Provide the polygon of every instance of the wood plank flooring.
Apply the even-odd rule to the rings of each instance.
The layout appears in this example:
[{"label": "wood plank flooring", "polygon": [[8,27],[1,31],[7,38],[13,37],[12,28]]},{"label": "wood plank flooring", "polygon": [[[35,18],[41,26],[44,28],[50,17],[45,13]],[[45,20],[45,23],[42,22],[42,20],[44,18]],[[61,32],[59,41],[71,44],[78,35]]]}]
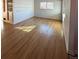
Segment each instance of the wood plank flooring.
[{"label": "wood plank flooring", "polygon": [[4,23],[4,27],[2,31],[1,47],[2,51],[1,49],[1,55],[2,57],[0,58],[5,59],[67,59],[67,57],[65,45],[63,35],[62,27],[62,23],[59,21],[52,20],[48,19],[38,18],[34,17],[36,18],[32,18],[26,21],[20,23],[16,25],[12,25],[10,24]]}]

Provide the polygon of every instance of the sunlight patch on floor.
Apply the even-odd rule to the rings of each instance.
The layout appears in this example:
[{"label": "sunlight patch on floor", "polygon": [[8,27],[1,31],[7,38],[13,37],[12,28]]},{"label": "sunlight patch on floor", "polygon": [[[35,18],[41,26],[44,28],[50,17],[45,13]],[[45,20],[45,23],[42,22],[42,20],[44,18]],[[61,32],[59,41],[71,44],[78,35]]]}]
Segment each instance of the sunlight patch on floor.
[{"label": "sunlight patch on floor", "polygon": [[31,32],[36,26],[37,25],[33,25],[29,26],[24,26],[16,27],[16,28],[25,32]]}]

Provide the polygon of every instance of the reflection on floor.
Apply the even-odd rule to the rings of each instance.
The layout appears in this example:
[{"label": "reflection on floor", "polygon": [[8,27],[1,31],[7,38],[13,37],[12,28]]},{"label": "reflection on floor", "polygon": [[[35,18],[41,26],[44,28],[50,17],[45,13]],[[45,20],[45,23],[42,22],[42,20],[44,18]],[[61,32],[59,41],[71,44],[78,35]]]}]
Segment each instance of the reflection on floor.
[{"label": "reflection on floor", "polygon": [[62,27],[62,23],[60,21],[56,21],[52,19],[53,20],[48,19],[38,18],[34,17],[36,18],[27,19],[29,20],[23,22],[16,25],[12,25],[5,23],[4,24],[4,28],[2,32],[2,38],[1,43],[2,41],[1,45],[2,43],[2,50],[1,54],[2,52],[1,56],[2,54],[2,59],[67,59],[67,56],[65,46],[63,35]]}]

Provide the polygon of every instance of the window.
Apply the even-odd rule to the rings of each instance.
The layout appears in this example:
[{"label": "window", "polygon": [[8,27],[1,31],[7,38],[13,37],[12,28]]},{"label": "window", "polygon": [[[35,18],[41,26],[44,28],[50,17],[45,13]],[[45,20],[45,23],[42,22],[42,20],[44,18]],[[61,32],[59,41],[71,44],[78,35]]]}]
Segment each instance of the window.
[{"label": "window", "polygon": [[41,2],[40,5],[40,9],[46,9],[46,2]]},{"label": "window", "polygon": [[53,8],[53,3],[51,2],[41,2],[40,5],[40,9],[53,9],[54,7]]}]

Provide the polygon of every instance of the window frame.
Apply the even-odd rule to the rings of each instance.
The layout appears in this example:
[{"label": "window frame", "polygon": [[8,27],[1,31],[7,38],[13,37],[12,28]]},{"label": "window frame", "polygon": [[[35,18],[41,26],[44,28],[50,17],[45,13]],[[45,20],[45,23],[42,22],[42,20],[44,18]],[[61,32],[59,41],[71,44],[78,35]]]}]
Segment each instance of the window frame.
[{"label": "window frame", "polygon": [[[41,9],[46,10],[50,10],[54,9],[54,3],[53,2],[40,2],[40,10]],[[41,5],[42,7],[42,3],[46,3],[45,8],[42,8]],[[52,8],[49,7],[48,4],[49,3],[52,5]]]}]

